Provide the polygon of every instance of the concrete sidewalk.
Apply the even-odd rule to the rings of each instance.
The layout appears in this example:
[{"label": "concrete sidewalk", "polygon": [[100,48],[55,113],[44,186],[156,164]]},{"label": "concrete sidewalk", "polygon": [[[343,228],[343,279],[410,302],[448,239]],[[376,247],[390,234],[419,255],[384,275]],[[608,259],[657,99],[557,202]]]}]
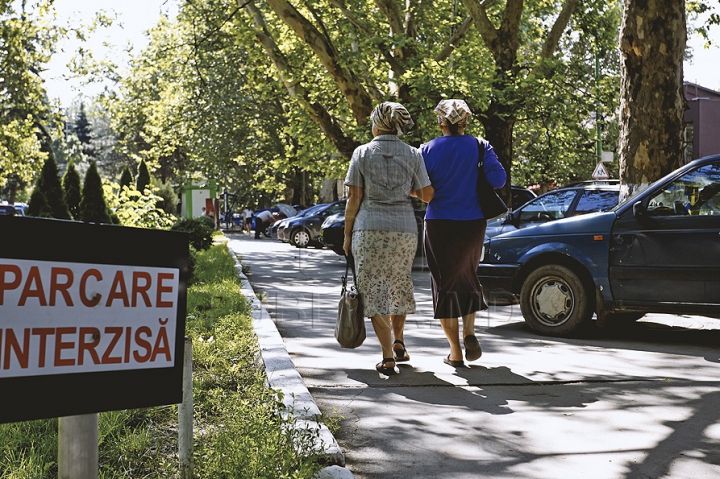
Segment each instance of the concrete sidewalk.
[{"label": "concrete sidewalk", "polygon": [[358,478],[548,478],[720,478],[720,330],[720,321],[699,317],[654,316],[625,330],[572,340],[537,336],[525,327],[516,305],[493,308],[479,316],[476,328],[485,354],[466,368],[453,368],[441,363],[449,348],[438,322],[432,319],[428,272],[413,272],[419,313],[408,317],[405,341],[412,360],[401,367],[401,375],[385,378],[373,370],[381,352],[370,326],[365,344],[356,350],[341,350],[333,338],[340,275],[345,271],[342,258],[326,250],[300,250],[273,240],[255,240],[239,235],[229,235],[231,248],[240,255],[254,289],[266,297],[265,306],[280,333],[293,364],[321,411],[340,418],[340,430],[335,436],[344,453],[347,469]]}]

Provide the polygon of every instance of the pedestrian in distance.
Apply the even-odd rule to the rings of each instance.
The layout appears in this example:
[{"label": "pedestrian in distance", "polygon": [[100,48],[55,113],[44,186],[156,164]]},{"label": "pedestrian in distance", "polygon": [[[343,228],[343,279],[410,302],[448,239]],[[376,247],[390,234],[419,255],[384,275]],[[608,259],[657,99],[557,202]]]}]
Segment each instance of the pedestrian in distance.
[{"label": "pedestrian in distance", "polygon": [[472,114],[465,101],[456,99],[441,100],[434,110],[442,136],[422,145],[420,149],[435,193],[427,208],[425,219],[425,246],[427,261],[431,274],[431,285],[435,320],[439,319],[450,346],[450,352],[443,362],[454,367],[464,367],[462,348],[460,343],[458,318],[462,316],[463,328],[463,339],[466,360],[473,361],[481,357],[482,351],[474,330],[476,312],[488,308],[477,275],[477,268],[481,258],[486,226],[477,193],[478,163],[481,154],[484,158],[484,171],[491,186],[498,189],[505,185],[506,173],[489,142],[470,135],[465,135],[468,119]]},{"label": "pedestrian in distance", "polygon": [[243,233],[250,233],[253,213],[253,210],[247,207],[242,210],[242,214],[243,222],[241,228]]},{"label": "pedestrian in distance", "polygon": [[363,301],[365,316],[370,318],[382,349],[382,361],[376,365],[376,371],[386,375],[399,373],[396,363],[410,360],[404,341],[405,316],[416,311],[411,272],[417,245],[418,233],[411,196],[415,196],[428,203],[434,193],[419,151],[400,140],[399,136],[409,131],[415,125],[409,113],[400,103],[384,102],[377,106],[371,113],[373,139],[353,152],[345,182],[349,191],[345,211],[344,250],[346,255],[352,254],[356,271],[356,285]]},{"label": "pedestrian in distance", "polygon": [[260,234],[263,233],[268,226],[274,224],[275,218],[270,210],[264,210],[259,212],[255,216],[255,226],[254,224],[255,233],[254,239],[260,239]]}]

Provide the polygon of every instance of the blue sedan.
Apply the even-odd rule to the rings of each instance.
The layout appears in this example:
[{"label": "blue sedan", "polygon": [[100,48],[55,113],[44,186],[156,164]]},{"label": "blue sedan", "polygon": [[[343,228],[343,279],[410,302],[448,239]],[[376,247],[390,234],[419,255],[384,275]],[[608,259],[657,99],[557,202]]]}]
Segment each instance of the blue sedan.
[{"label": "blue sedan", "polygon": [[609,320],[638,319],[647,312],[697,314],[720,317],[720,155],[693,161],[654,183],[642,192],[628,199],[610,211],[559,220],[502,234],[486,241],[482,263],[478,266],[478,277],[487,292],[519,295],[521,311],[528,326],[542,334],[569,336],[588,325],[595,312],[600,326]]}]

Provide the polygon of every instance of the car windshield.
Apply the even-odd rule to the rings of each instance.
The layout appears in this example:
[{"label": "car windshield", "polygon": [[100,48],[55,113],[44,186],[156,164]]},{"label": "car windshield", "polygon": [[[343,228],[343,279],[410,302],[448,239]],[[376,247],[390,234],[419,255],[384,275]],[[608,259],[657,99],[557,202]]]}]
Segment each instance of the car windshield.
[{"label": "car windshield", "polygon": [[710,164],[689,172],[662,189],[659,193],[650,199],[647,210],[648,214],[652,216],[699,215],[720,215],[720,164]]},{"label": "car windshield", "polygon": [[574,211],[574,215],[581,215],[596,212],[608,211],[617,205],[619,198],[619,190],[588,190],[583,192]]},{"label": "car windshield", "polygon": [[318,205],[312,206],[306,209],[299,213],[296,217],[306,217],[304,216],[312,215],[318,212],[328,205],[326,204],[320,204]]},{"label": "car windshield", "polygon": [[522,222],[547,221],[564,218],[577,193],[576,189],[560,189],[540,196],[534,199],[519,209],[518,219]]}]

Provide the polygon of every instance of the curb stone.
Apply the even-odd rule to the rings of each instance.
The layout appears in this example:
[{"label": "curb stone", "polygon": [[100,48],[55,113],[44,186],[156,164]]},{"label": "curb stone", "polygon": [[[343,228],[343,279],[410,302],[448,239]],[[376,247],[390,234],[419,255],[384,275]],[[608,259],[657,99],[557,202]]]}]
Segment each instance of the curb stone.
[{"label": "curb stone", "polygon": [[351,479],[355,476],[345,468],[345,456],[333,435],[325,424],[318,420],[322,414],[289,356],[283,341],[272,319],[256,295],[247,277],[242,271],[242,266],[236,254],[228,247],[229,251],[235,260],[237,273],[241,281],[240,292],[248,301],[253,319],[253,327],[258,339],[261,365],[265,370],[269,387],[282,392],[284,405],[296,417],[295,428],[307,431],[317,431],[319,439],[316,449],[318,456],[327,463],[332,465],[321,470],[316,479]]}]

